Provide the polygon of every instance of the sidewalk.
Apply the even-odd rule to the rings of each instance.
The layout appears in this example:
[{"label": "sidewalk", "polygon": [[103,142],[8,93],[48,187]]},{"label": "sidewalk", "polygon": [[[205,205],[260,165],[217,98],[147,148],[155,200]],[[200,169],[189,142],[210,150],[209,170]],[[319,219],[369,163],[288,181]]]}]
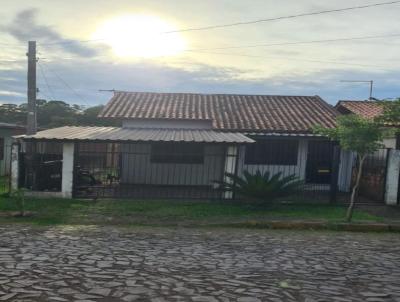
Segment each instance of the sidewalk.
[{"label": "sidewalk", "polygon": [[282,220],[277,220],[255,220],[224,224],[222,226],[232,227],[276,229],[305,230],[329,230],[342,231],[365,232],[400,232],[400,221],[374,222],[367,221],[363,222],[334,222],[322,220]]}]

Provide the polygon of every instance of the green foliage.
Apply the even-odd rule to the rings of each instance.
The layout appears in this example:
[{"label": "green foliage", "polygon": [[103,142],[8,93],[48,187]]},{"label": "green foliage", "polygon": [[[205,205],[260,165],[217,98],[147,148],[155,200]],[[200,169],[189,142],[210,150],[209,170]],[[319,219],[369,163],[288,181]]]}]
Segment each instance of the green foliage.
[{"label": "green foliage", "polygon": [[400,98],[397,99],[392,101],[387,100],[383,101],[382,100],[383,111],[382,115],[377,118],[376,121],[378,123],[391,125],[395,126],[399,126],[400,124]]},{"label": "green foliage", "polygon": [[357,115],[350,114],[352,115],[344,115],[337,118],[337,128],[331,128],[315,127],[314,131],[319,134],[329,137],[333,140],[338,141],[342,149],[356,152],[359,159],[356,182],[353,187],[348,210],[347,209],[346,219],[349,223],[352,218],[355,202],[355,198],[359,185],[362,173],[363,163],[367,155],[376,151],[382,146],[381,142],[383,138],[383,132],[380,125],[374,120],[366,119]]},{"label": "green foliage", "polygon": [[25,214],[25,193],[26,189],[21,188],[11,192],[11,196],[15,201],[16,206],[20,214],[20,216],[24,216]]},{"label": "green foliage", "polygon": [[330,138],[333,140],[338,141],[342,149],[356,152],[360,156],[362,157],[377,150],[382,146],[381,143],[383,136],[383,132],[382,130],[376,121],[366,119],[357,115],[344,115],[337,118],[337,128],[325,128],[318,126],[314,128],[314,132]]},{"label": "green foliage", "polygon": [[[213,225],[224,223],[250,221],[263,221],[282,218],[286,220],[293,219],[327,220],[333,222],[342,221],[346,209],[340,205],[328,205],[318,201],[314,203],[271,203],[259,205],[247,203],[208,201],[162,200],[137,200],[121,199],[117,200],[105,199],[99,199],[96,203],[87,200],[46,198],[40,199],[31,197],[25,206],[27,212],[36,213],[33,215],[15,218],[10,215],[5,216],[0,215],[0,223],[8,224],[15,222],[19,223],[23,222],[44,225],[120,225],[129,226],[138,225],[161,226],[183,224],[203,226],[209,223]],[[0,196],[0,213],[18,211],[14,198],[8,198]],[[354,216],[356,220],[383,221],[380,217],[374,216],[360,210],[356,210]]]},{"label": "green foliage", "polygon": [[225,191],[232,191],[246,197],[252,198],[263,201],[272,201],[278,198],[291,195],[295,193],[303,183],[300,179],[293,174],[285,177],[283,177],[281,172],[271,175],[268,171],[263,174],[258,170],[254,175],[245,170],[242,177],[229,173],[225,174],[228,180],[220,183],[221,185],[221,189]]},{"label": "green foliage", "polygon": [[[82,106],[74,104],[71,105],[65,102],[54,100],[48,101],[41,99],[37,99],[37,112],[38,126],[41,128],[50,128],[68,125],[82,125],[89,126],[93,125],[102,126],[111,126],[118,125],[117,122],[110,120],[98,119],[97,116],[100,111],[103,107],[102,105],[91,107],[84,109]],[[14,123],[23,125],[26,123],[27,109],[27,104],[24,103],[20,105],[10,104],[4,104],[0,105],[0,122]]]}]

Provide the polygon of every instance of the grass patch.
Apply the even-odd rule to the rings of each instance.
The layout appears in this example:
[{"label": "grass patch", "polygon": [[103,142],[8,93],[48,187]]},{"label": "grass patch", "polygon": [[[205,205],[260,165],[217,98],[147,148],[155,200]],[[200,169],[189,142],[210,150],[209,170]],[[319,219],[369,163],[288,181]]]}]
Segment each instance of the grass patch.
[{"label": "grass patch", "polygon": [[[150,200],[100,200],[96,202],[88,200],[64,199],[48,199],[26,198],[25,210],[35,213],[34,217],[13,218],[0,215],[0,222],[27,222],[42,225],[73,224],[124,225],[179,225],[184,224],[197,225],[224,223],[239,223],[245,221],[262,221],[283,219],[294,220],[298,219],[311,220],[324,220],[330,222],[338,222],[344,220],[346,208],[342,206],[321,204],[270,204],[262,206],[247,203],[231,202],[217,202]],[[2,196],[0,200],[0,213],[4,213],[18,210],[14,198]],[[381,217],[372,215],[357,209],[354,214],[354,221],[382,221]]]},{"label": "grass patch", "polygon": [[8,193],[9,189],[9,178],[5,176],[0,176],[0,195],[4,195],[4,194]]}]

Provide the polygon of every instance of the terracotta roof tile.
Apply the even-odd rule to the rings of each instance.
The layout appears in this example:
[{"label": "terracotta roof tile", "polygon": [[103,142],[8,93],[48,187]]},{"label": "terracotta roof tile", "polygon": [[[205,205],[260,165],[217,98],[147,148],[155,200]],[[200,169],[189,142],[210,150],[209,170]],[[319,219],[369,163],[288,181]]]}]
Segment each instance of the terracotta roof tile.
[{"label": "terracotta roof tile", "polygon": [[214,129],[227,130],[265,132],[292,132],[305,133],[310,132],[313,126],[318,125],[326,127],[334,127],[336,117],[339,113],[318,96],[288,96],[254,95],[212,94],[170,93],[128,92],[117,91],[98,116],[102,118],[131,119],[135,118],[174,119],[181,119],[212,120]]},{"label": "terracotta roof tile", "polygon": [[381,102],[377,101],[365,101],[345,100],[340,100],[335,107],[338,111],[344,114],[353,113],[361,116],[365,118],[372,119],[382,114],[383,108]]}]

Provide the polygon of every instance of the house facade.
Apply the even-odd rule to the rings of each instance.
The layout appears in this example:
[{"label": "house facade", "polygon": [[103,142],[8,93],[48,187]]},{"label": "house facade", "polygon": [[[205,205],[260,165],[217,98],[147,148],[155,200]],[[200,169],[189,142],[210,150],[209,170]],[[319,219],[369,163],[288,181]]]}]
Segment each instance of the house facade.
[{"label": "house facade", "polygon": [[[234,197],[228,192],[219,192],[217,184],[225,179],[226,172],[241,175],[245,171],[252,173],[259,171],[285,176],[294,174],[304,181],[304,192],[329,192],[335,173],[340,191],[350,190],[352,156],[342,151],[335,170],[333,159],[335,143],[313,133],[314,126],[334,127],[338,112],[317,96],[287,96],[253,95],[128,92],[116,91],[99,115],[99,119],[119,119],[123,127],[64,127],[42,131],[35,135],[20,137],[21,141],[31,147],[23,149],[22,156],[33,146],[42,153],[42,162],[49,162],[58,156],[62,158],[59,164],[62,177],[57,189],[60,196],[82,196],[86,195],[131,197],[147,195],[158,198],[192,198]],[[14,177],[14,183],[34,187],[35,172],[18,170],[19,177]],[[59,154],[50,154],[42,144],[55,144]],[[55,194],[54,189],[43,189],[44,194]],[[15,164],[15,170],[22,169]]]},{"label": "house facade", "polygon": [[11,146],[13,141],[12,137],[16,135],[23,134],[25,131],[25,127],[20,125],[0,122],[0,176],[7,176],[10,174],[11,164]]},{"label": "house facade", "polygon": [[[340,100],[334,107],[342,114],[355,114],[368,119],[373,119],[378,117],[383,114],[383,110],[382,101],[364,100],[366,101],[360,100]],[[383,140],[383,145],[387,148],[395,149],[399,149],[400,143],[396,137],[394,133],[386,136]]]}]

